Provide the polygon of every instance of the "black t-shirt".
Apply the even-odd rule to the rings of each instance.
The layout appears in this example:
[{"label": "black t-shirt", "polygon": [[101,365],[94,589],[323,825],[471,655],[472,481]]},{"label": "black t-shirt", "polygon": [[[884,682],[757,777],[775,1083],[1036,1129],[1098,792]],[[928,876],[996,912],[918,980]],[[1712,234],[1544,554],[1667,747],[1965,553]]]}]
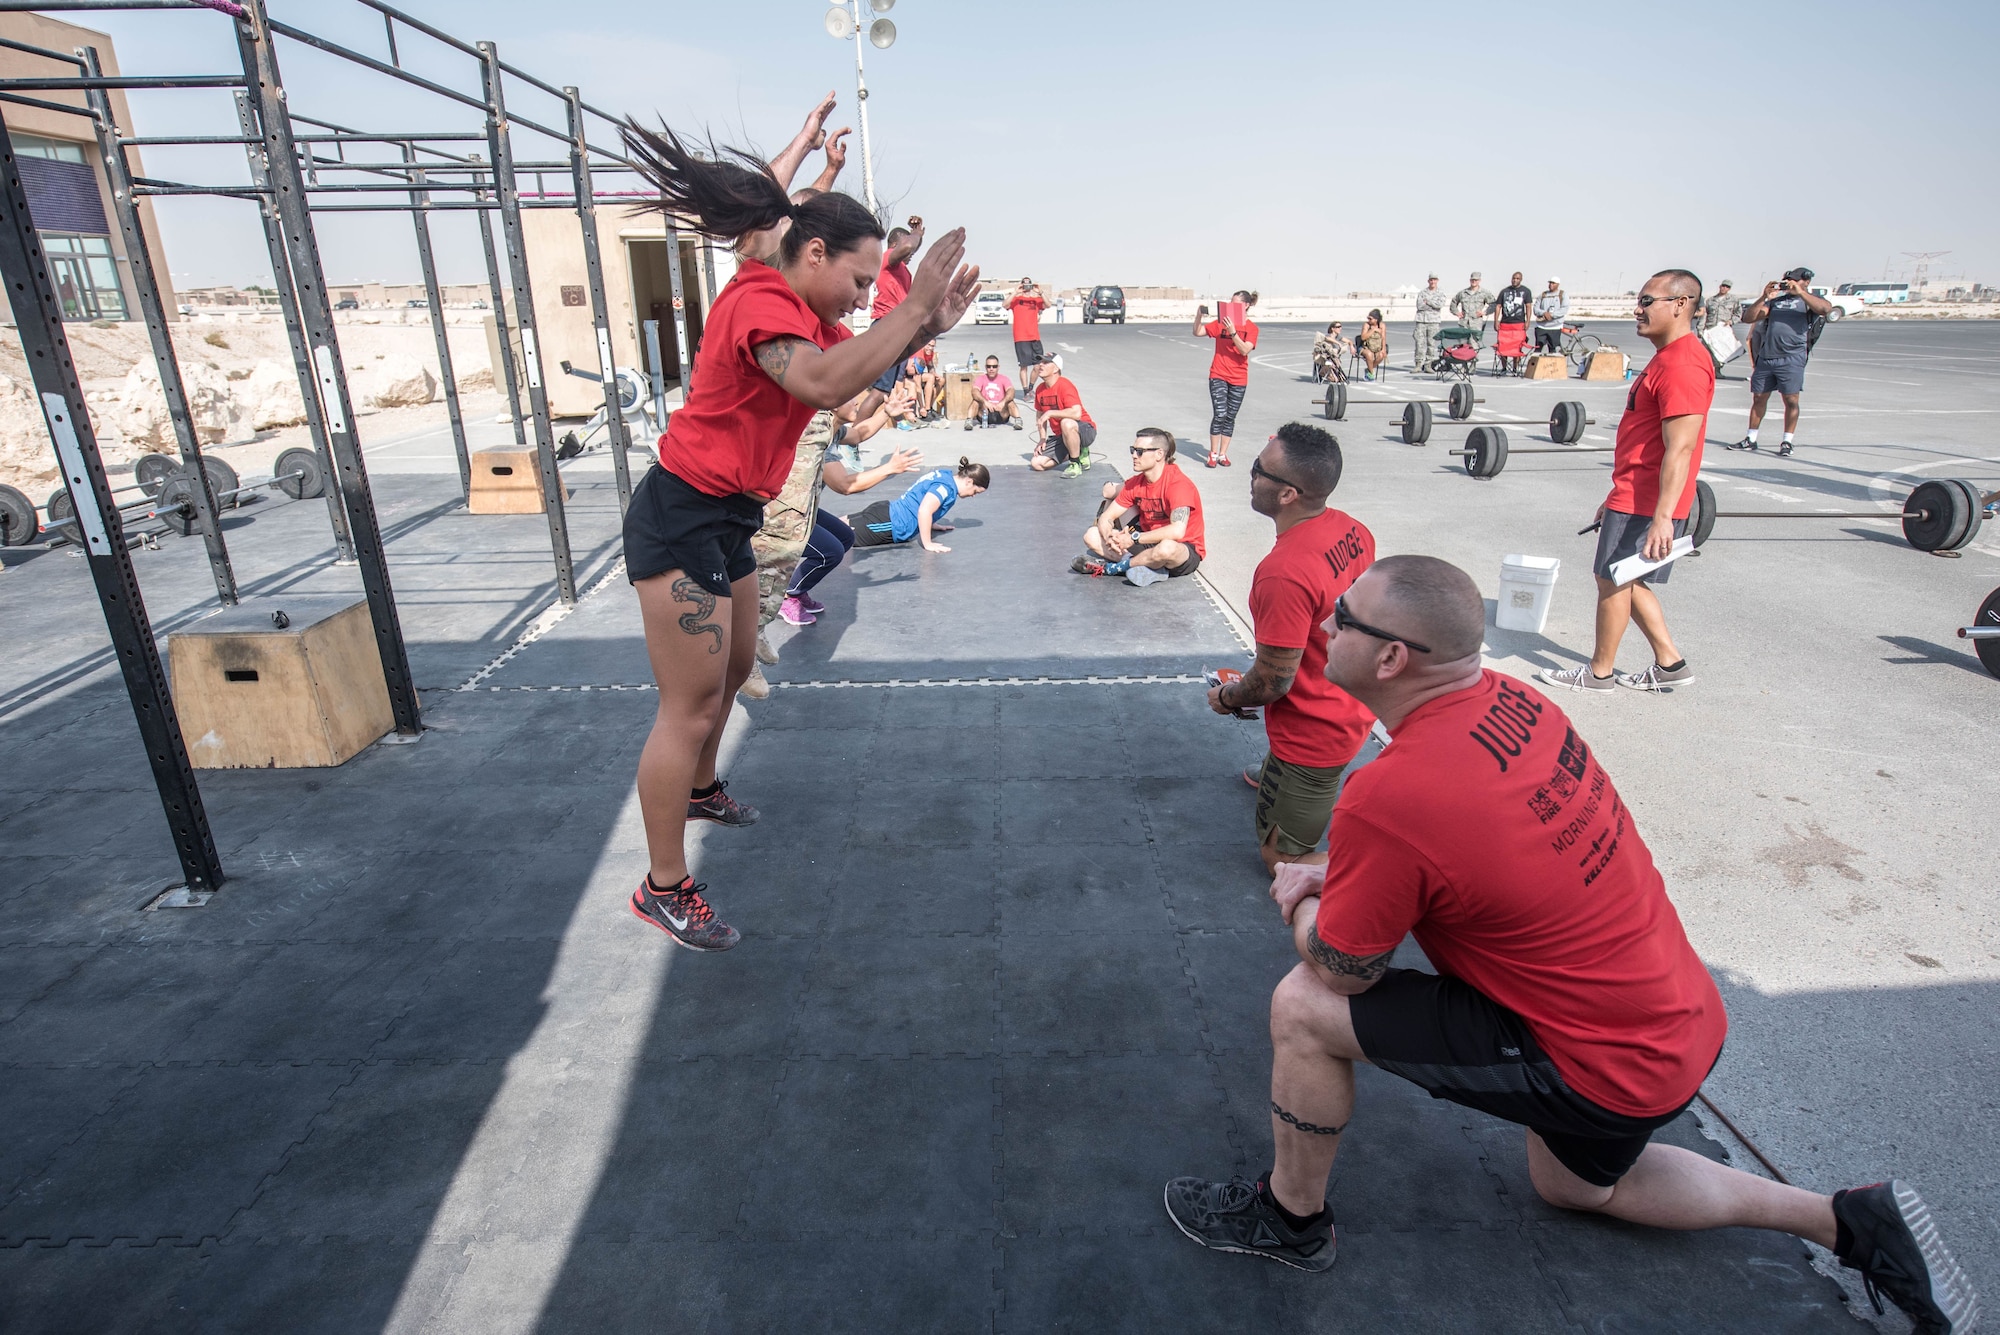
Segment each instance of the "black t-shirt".
[{"label": "black t-shirt", "polygon": [[1514,324],[1526,324],[1533,301],[1533,293],[1529,288],[1519,285],[1511,285],[1502,289],[1498,296],[1498,308],[1497,323]]}]

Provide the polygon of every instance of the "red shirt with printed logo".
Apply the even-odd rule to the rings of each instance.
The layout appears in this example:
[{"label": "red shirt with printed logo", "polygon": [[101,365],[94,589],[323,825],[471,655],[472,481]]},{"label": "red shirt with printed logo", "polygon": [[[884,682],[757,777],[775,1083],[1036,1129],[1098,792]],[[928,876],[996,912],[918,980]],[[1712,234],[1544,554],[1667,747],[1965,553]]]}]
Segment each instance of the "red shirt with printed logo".
[{"label": "red shirt with printed logo", "polygon": [[1613,481],[1606,508],[1628,514],[1651,516],[1657,507],[1664,454],[1663,419],[1694,414],[1701,420],[1683,491],[1672,514],[1677,520],[1689,516],[1703,455],[1707,415],[1713,400],[1716,378],[1714,362],[1700,338],[1686,334],[1660,349],[1633,383],[1616,434]]},{"label": "red shirt with printed logo", "polygon": [[1126,478],[1115,499],[1114,504],[1139,511],[1138,529],[1143,532],[1165,527],[1172,522],[1172,510],[1184,507],[1191,509],[1183,541],[1199,556],[1205,557],[1205,528],[1200,493],[1176,463],[1166,463],[1159,482],[1150,482],[1140,473]]},{"label": "red shirt with printed logo", "polygon": [[1374,723],[1374,716],[1353,697],[1325,679],[1327,635],[1318,628],[1333,615],[1335,601],[1374,562],[1375,546],[1371,531],[1346,513],[1330,508],[1317,517],[1300,522],[1283,533],[1255,571],[1248,601],[1257,643],[1304,652],[1289,692],[1264,707],[1266,732],[1272,754],[1286,763],[1323,768],[1344,766],[1358,753]]},{"label": "red shirt with printed logo", "polygon": [[1380,757],[1351,776],[1332,817],[1330,857],[1314,930],[1325,945],[1360,957],[1379,955],[1412,934],[1440,973],[1454,976],[1521,1017],[1571,1089],[1612,1112],[1639,1118],[1663,1115],[1690,1101],[1719,1054],[1728,1024],[1718,989],[1690,943],[1636,824],[1599,762],[1559,708],[1516,678],[1487,669],[1476,686],[1426,702],[1404,719]]},{"label": "red shirt with printed logo", "polygon": [[1005,303],[1012,313],[1014,342],[1034,341],[1039,339],[1039,314],[1048,304],[1041,296],[1030,293],[1015,292]]},{"label": "red shirt with printed logo", "polygon": [[[1218,319],[1209,321],[1203,328],[1204,335],[1216,339],[1216,347],[1207,378],[1221,380],[1233,385],[1248,386],[1248,354],[1238,351],[1233,340],[1224,334],[1222,322]],[[1247,319],[1236,327],[1236,333],[1253,352],[1258,342],[1258,326]]]},{"label": "red shirt with printed logo", "polygon": [[692,370],[692,384],[685,405],[671,415],[659,445],[660,464],[697,490],[715,496],[747,494],[768,500],[782,490],[794,464],[799,438],[816,410],[790,395],[759,367],[753,349],[778,337],[797,336],[824,350],[853,335],[843,325],[823,323],[774,267],[757,263],[743,265],[713,302]]}]

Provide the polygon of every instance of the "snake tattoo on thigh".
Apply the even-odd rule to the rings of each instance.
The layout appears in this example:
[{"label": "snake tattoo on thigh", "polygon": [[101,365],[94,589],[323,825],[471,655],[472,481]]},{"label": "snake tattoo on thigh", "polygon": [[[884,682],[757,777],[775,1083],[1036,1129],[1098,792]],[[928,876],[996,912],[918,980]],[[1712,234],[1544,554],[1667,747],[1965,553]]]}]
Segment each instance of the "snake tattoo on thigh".
[{"label": "snake tattoo on thigh", "polygon": [[677,618],[680,628],[691,637],[706,633],[713,636],[713,642],[708,650],[711,655],[721,652],[723,640],[723,628],[716,624],[702,624],[715,612],[717,597],[685,574],[673,582],[671,591],[677,601],[693,604],[696,610],[682,614]]}]

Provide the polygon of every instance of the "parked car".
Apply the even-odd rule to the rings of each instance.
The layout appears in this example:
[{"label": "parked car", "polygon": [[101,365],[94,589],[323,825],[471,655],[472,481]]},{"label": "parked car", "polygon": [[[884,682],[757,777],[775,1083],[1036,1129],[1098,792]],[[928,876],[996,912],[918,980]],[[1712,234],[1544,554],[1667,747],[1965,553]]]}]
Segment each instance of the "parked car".
[{"label": "parked car", "polygon": [[1011,315],[1007,306],[1007,294],[1000,292],[987,292],[979,295],[973,304],[973,321],[976,325],[1010,323]]},{"label": "parked car", "polygon": [[1125,299],[1121,287],[1107,285],[1093,287],[1083,301],[1083,320],[1087,325],[1104,319],[1122,325],[1125,321]]},{"label": "parked car", "polygon": [[350,297],[339,299],[334,303],[333,310],[353,310],[359,308],[359,303],[357,299]]},{"label": "parked car", "polygon": [[411,299],[406,302],[406,308],[421,309],[428,309],[428,299]]},{"label": "parked car", "polygon": [[1838,320],[1849,314],[1866,309],[1867,302],[1859,295],[1832,291],[1828,287],[1815,285],[1808,288],[1810,292],[1828,301],[1832,308],[1826,317],[1829,322]]}]

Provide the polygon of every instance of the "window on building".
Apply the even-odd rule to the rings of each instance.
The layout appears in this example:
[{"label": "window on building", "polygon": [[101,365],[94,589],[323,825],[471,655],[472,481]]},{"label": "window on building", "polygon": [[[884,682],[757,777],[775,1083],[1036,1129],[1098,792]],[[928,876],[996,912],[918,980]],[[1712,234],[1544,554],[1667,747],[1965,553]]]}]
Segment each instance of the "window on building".
[{"label": "window on building", "polygon": [[83,320],[105,319],[120,320],[129,318],[109,237],[40,232],[40,236],[65,318]]},{"label": "window on building", "polygon": [[85,163],[90,160],[85,155],[84,145],[79,142],[51,139],[38,136],[17,134],[12,137],[16,155],[42,158],[50,160],[77,163]]}]

